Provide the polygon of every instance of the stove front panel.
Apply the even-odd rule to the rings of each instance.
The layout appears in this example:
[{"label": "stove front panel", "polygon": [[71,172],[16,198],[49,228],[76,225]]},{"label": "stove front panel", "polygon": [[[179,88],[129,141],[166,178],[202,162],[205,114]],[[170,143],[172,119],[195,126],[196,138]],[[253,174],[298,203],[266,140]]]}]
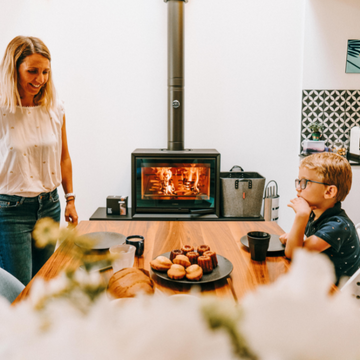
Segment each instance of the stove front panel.
[{"label": "stove front panel", "polygon": [[219,166],[217,156],[212,158],[199,156],[195,157],[171,157],[171,155],[162,157],[154,156],[136,156],[133,160],[132,206],[133,210],[133,214],[138,212],[143,213],[188,213],[195,210],[206,210],[210,213],[217,214],[218,200],[217,196],[219,183],[217,179],[217,174]]}]

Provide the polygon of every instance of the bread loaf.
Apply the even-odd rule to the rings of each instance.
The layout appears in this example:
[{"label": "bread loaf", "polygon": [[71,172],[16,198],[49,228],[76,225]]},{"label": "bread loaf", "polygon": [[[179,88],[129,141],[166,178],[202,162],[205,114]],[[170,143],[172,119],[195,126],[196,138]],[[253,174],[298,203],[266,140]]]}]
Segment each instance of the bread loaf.
[{"label": "bread loaf", "polygon": [[126,268],[117,272],[110,278],[108,288],[109,293],[115,298],[119,298],[134,297],[140,293],[150,294],[149,295],[154,293],[154,286],[153,282],[147,274],[146,270],[135,268]]}]

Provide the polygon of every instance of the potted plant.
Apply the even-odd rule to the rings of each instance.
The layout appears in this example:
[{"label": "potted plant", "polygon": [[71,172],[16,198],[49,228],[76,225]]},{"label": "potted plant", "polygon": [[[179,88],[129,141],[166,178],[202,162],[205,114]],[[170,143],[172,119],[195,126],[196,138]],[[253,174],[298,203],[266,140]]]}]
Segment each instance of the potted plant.
[{"label": "potted plant", "polygon": [[324,125],[318,121],[316,121],[311,124],[310,124],[309,128],[312,132],[312,140],[319,140],[321,136],[321,132],[324,128]]}]

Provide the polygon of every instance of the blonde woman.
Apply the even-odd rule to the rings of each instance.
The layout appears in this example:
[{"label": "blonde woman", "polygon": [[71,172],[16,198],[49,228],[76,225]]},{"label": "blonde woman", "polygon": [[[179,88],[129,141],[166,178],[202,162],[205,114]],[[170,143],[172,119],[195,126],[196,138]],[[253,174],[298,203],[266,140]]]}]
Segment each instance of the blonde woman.
[{"label": "blonde woman", "polygon": [[72,179],[72,166],[67,143],[64,109],[61,102],[57,100],[51,72],[51,59],[49,50],[40,39],[33,37],[18,36],[8,44],[0,68],[0,238],[0,267],[8,271],[26,285],[52,254],[53,248],[38,249],[34,247],[31,234],[37,220],[44,217],[50,217],[59,223],[60,217],[60,205],[57,187],[62,184],[66,199],[65,220],[76,225],[78,220],[75,204]]}]

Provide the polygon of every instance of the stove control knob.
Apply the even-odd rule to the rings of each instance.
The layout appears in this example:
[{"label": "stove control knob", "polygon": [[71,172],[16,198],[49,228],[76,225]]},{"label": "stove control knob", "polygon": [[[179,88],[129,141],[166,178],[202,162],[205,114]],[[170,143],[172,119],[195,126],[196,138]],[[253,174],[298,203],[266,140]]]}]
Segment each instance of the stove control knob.
[{"label": "stove control knob", "polygon": [[172,103],[174,109],[175,108],[176,109],[180,107],[180,102],[178,100],[174,100]]}]

